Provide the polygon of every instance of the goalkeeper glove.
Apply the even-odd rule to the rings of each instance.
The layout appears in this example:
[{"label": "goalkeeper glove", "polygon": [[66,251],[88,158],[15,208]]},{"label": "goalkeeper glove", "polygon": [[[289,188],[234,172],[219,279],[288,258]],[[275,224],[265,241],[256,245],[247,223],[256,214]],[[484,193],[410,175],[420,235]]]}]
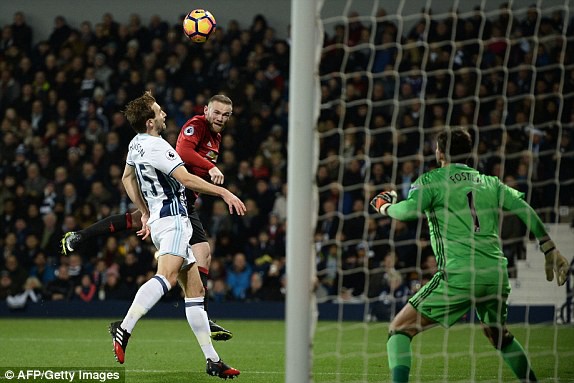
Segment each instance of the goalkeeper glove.
[{"label": "goalkeeper glove", "polygon": [[391,204],[395,203],[397,199],[397,193],[393,190],[389,191],[385,191],[380,193],[371,200],[370,205],[378,212],[383,215],[387,216],[387,210]]},{"label": "goalkeeper glove", "polygon": [[552,281],[554,278],[555,273],[558,286],[564,285],[567,275],[569,268],[568,262],[565,257],[563,257],[557,249],[553,241],[549,239],[544,242],[540,242],[540,247],[541,251],[545,254],[545,269],[547,281]]}]

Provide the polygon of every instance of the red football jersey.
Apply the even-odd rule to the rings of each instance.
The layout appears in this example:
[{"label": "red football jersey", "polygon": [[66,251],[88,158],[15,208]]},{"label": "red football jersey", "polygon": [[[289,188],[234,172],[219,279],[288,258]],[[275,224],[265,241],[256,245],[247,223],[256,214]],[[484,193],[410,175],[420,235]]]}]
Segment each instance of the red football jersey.
[{"label": "red football jersey", "polygon": [[221,134],[210,131],[209,125],[204,115],[198,115],[187,121],[182,128],[178,137],[176,146],[176,150],[184,162],[187,169],[190,173],[198,176],[210,181],[208,171],[215,166],[219,153],[219,148],[221,141]]}]

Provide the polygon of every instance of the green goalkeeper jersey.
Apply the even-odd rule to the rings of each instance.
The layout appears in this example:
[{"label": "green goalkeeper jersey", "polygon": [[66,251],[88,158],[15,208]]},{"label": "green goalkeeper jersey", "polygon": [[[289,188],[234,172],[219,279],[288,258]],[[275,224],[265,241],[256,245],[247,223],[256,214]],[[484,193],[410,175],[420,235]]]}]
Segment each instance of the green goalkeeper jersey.
[{"label": "green goalkeeper jersey", "polygon": [[422,212],[426,215],[430,229],[431,243],[437,262],[438,270],[450,284],[466,285],[470,284],[491,285],[507,284],[507,261],[503,254],[499,237],[501,217],[501,209],[513,212],[524,222],[538,239],[547,234],[543,223],[531,207],[524,201],[522,193],[501,183],[497,177],[482,175],[477,170],[462,164],[450,164],[423,174],[412,184],[407,199],[389,207],[386,214],[398,220],[416,220]]}]

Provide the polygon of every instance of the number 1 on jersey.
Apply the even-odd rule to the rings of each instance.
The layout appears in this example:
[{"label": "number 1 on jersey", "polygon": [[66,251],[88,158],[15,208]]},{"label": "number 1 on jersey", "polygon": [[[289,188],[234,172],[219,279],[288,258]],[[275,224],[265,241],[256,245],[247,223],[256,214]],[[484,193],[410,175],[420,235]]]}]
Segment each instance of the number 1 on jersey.
[{"label": "number 1 on jersey", "polygon": [[474,195],[472,191],[470,191],[466,194],[468,202],[468,203],[472,218],[473,218],[474,227],[474,231],[475,233],[480,232],[480,225],[478,217],[476,211],[474,201]]}]

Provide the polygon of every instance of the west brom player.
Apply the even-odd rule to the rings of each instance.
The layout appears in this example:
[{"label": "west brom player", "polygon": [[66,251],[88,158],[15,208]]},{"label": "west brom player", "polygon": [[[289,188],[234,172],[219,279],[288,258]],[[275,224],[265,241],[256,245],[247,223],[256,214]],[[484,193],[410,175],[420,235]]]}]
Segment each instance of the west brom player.
[{"label": "west brom player", "polygon": [[140,287],[123,321],[113,322],[110,327],[116,358],[122,364],[125,360],[125,353],[129,338],[138,320],[144,315],[178,282],[184,291],[186,318],[200,345],[206,359],[206,373],[226,379],[240,375],[239,371],[227,365],[220,359],[211,342],[208,319],[203,306],[204,291],[199,274],[197,262],[193,255],[189,241],[192,235],[192,226],[187,214],[184,186],[202,192],[222,197],[229,206],[230,211],[243,216],[246,207],[236,196],[224,188],[211,184],[187,171],[179,155],[159,134],[166,129],[165,114],[149,91],[142,96],[130,102],[124,112],[129,123],[137,133],[130,143],[122,181],[129,197],[135,204],[141,213],[141,229],[136,233],[144,238],[150,235],[154,244],[158,250],[158,267],[156,275]]},{"label": "west brom player", "polygon": [[[216,166],[221,140],[221,134],[232,113],[232,101],[225,95],[214,95],[204,108],[204,115],[195,116],[186,122],[180,132],[176,146],[176,150],[184,162],[189,172],[212,182],[217,185],[223,184],[224,176]],[[141,213],[137,210],[136,212],[110,216],[80,231],[66,233],[62,240],[62,250],[65,255],[74,251],[81,242],[97,236],[132,229],[139,229]],[[198,193],[186,189],[186,194],[188,198],[188,214],[193,227],[193,235],[190,241],[192,249],[197,261],[204,289],[207,289],[208,274],[211,260],[211,251],[206,234],[194,205]],[[226,340],[231,339],[232,333],[210,320],[211,337],[215,340]],[[204,302],[207,306],[207,298]]]}]

